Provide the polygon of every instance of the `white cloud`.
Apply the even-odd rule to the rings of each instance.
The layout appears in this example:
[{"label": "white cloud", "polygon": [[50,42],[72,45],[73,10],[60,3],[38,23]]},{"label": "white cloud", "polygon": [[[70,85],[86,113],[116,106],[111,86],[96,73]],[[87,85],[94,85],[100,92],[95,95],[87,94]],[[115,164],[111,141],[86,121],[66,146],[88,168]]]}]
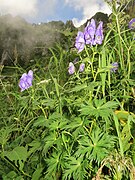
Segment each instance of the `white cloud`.
[{"label": "white cloud", "polygon": [[55,13],[56,6],[59,0],[44,0],[44,2],[42,2],[42,6],[41,10],[44,12],[44,16],[54,15]]},{"label": "white cloud", "polygon": [[37,4],[38,0],[0,0],[0,12],[1,14],[5,14],[9,13],[16,16],[17,15],[28,16],[32,16],[36,15],[38,10],[37,9]]},{"label": "white cloud", "polygon": [[[47,18],[50,16],[55,16],[57,6],[60,1],[58,0],[0,0],[0,13],[3,14],[7,14],[9,13],[15,16],[18,15],[19,15],[27,19],[28,18],[30,17],[40,19],[41,21],[47,17]],[[109,8],[105,2],[104,4],[104,0],[63,0],[63,3],[65,3],[65,7],[67,5],[74,9],[76,12],[80,13],[81,10],[82,14],[82,19],[78,19],[75,17],[73,18],[73,22],[76,27],[77,27],[84,23],[88,19],[92,17],[95,13],[99,11],[107,13],[108,13],[112,12],[109,9]]]},{"label": "white cloud", "polygon": [[82,11],[82,17],[83,15],[82,19],[72,18],[74,19],[72,19],[75,26],[78,27],[83,24],[83,23],[87,21],[86,20],[90,18],[94,15],[96,14],[94,13],[101,11],[99,12],[103,12],[109,14],[111,13],[111,9],[110,11],[108,4],[103,1],[105,0],[65,0],[65,3],[70,6],[74,8],[77,11]]}]

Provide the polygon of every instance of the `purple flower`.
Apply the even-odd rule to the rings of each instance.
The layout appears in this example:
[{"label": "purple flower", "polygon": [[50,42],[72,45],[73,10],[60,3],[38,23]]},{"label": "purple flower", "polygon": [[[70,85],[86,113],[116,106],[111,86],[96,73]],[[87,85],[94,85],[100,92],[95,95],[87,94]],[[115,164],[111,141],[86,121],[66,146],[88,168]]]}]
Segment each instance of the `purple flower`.
[{"label": "purple flower", "polygon": [[86,44],[90,44],[91,46],[94,45],[98,44],[102,44],[103,38],[104,38],[103,33],[103,22],[101,21],[98,26],[96,30],[96,23],[94,19],[91,19],[91,21],[86,27],[84,31],[84,33],[79,31],[76,38],[75,46],[78,50],[78,53],[82,51],[84,49],[85,45]]},{"label": "purple flower", "polygon": [[29,70],[28,74],[26,73],[23,74],[20,79],[19,84],[20,89],[21,87],[21,92],[27,89],[32,86],[33,75],[33,71],[31,70]]},{"label": "purple flower", "polygon": [[134,18],[130,20],[129,25],[130,30],[131,29],[135,29],[135,18]]},{"label": "purple flower", "polygon": [[82,51],[84,48],[85,44],[84,33],[79,31],[76,38],[75,46],[78,50],[78,53]]},{"label": "purple flower", "polygon": [[95,32],[96,32],[96,24],[94,19],[91,19],[91,20],[90,24],[87,25],[85,29],[84,34],[86,44],[90,44],[93,45]]},{"label": "purple flower", "polygon": [[75,70],[75,67],[73,63],[71,61],[69,64],[68,71],[70,75],[74,74]]},{"label": "purple flower", "polygon": [[94,44],[102,44],[103,38],[104,38],[103,33],[103,22],[101,21],[98,26],[96,31],[95,36]]},{"label": "purple flower", "polygon": [[111,72],[115,72],[114,73],[118,70],[118,64],[119,63],[115,62],[111,64],[113,67],[112,69],[111,67]]},{"label": "purple flower", "polygon": [[85,64],[83,63],[81,63],[79,69],[80,72],[83,72],[85,68]]}]

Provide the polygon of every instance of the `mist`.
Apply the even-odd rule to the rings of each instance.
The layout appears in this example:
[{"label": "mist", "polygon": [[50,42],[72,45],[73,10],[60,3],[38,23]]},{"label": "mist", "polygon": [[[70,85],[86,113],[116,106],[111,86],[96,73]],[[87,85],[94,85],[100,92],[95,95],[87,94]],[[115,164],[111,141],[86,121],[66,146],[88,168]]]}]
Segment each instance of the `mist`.
[{"label": "mist", "polygon": [[36,16],[38,12],[37,6],[38,0],[0,0],[0,11],[2,15],[5,14],[12,14],[14,16],[18,15],[23,16]]}]

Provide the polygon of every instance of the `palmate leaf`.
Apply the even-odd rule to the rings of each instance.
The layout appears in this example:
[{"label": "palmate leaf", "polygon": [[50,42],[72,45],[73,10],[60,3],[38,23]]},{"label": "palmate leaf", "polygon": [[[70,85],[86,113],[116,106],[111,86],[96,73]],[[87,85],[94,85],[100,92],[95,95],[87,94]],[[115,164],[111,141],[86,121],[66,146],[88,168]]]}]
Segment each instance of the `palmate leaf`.
[{"label": "palmate leaf", "polygon": [[64,160],[66,161],[65,166],[65,170],[63,174],[64,174],[62,179],[65,180],[69,180],[73,178],[75,180],[80,180],[87,179],[86,176],[87,174],[86,169],[88,168],[88,164],[86,159],[84,160],[82,156],[81,156],[77,158],[76,158],[72,156],[73,157],[68,157]]},{"label": "palmate leaf", "polygon": [[58,151],[55,151],[50,158],[46,159],[46,162],[48,167],[45,175],[45,179],[49,180],[53,179],[51,180],[60,179],[58,178],[61,174],[61,170],[63,169],[64,165],[63,156],[65,153],[62,154],[61,151],[57,152]]},{"label": "palmate leaf", "polygon": [[112,150],[116,141],[116,139],[115,137],[108,134],[109,133],[104,133],[98,128],[97,128],[93,130],[90,136],[89,135],[80,137],[80,139],[78,141],[79,144],[78,149],[76,153],[77,156],[85,156],[90,160],[94,160],[98,162],[101,162]]},{"label": "palmate leaf", "polygon": [[94,100],[94,102],[87,104],[89,105],[85,105],[78,111],[81,111],[81,115],[90,116],[95,116],[96,118],[101,117],[104,119],[108,119],[112,113],[112,110],[117,108],[118,107],[118,103],[114,101],[109,101],[105,103],[104,104],[104,100],[96,100],[98,99]]}]

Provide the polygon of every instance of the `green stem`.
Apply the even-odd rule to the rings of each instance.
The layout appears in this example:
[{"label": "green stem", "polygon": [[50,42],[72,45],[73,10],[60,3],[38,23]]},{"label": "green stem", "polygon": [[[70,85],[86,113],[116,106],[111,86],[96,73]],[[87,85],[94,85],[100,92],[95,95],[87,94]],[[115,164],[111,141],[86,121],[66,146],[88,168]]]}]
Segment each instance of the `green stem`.
[{"label": "green stem", "polygon": [[[93,51],[93,56],[91,60],[92,60],[90,64],[91,66],[91,68],[93,79],[95,75],[94,74],[93,62],[95,54]],[[87,50],[86,45],[85,47],[85,51],[87,55],[87,56],[90,60],[90,56]]]},{"label": "green stem", "polygon": [[128,49],[128,56],[127,60],[128,72],[128,76],[127,76],[129,80],[130,78],[131,69],[130,56],[130,49]]},{"label": "green stem", "polygon": [[119,124],[117,116],[113,113],[114,123],[115,121],[115,127],[117,132],[119,143],[120,151],[122,158],[124,155],[124,154],[122,142],[120,134]]},{"label": "green stem", "polygon": [[[104,69],[106,66],[106,60],[105,49],[103,45],[102,54],[102,58],[101,60],[99,55],[99,69]],[[104,98],[105,96],[105,88],[106,76],[106,72],[101,72],[103,73],[100,73],[102,84],[102,91]]]},{"label": "green stem", "polygon": [[116,22],[118,35],[119,39],[118,37],[118,45],[120,56],[119,54],[120,58],[120,61],[121,69],[124,70],[124,66],[123,55],[123,49],[121,39],[122,39],[121,36],[120,26],[118,16],[118,14],[114,15],[116,16]]}]

